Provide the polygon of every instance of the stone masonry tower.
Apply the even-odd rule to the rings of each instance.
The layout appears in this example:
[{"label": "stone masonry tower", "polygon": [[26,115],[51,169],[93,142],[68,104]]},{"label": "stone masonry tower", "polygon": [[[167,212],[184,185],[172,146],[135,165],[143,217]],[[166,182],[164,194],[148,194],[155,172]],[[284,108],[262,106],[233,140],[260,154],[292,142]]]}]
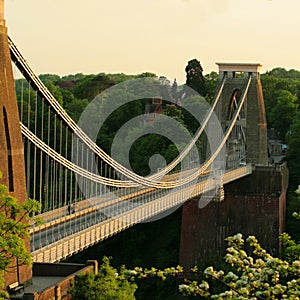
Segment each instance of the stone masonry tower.
[{"label": "stone masonry tower", "polygon": [[[220,121],[223,131],[228,127],[234,114],[242,99],[250,78],[251,79],[244,103],[237,119],[236,126],[232,132],[226,147],[227,165],[231,155],[241,150],[244,155],[245,162],[254,164],[253,173],[224,185],[224,200],[220,202],[211,201],[205,207],[199,208],[197,197],[185,202],[182,209],[182,215],[180,253],[179,264],[187,270],[196,265],[202,265],[211,264],[211,259],[224,256],[227,246],[226,237],[239,233],[245,238],[251,235],[256,236],[263,247],[273,255],[278,255],[280,251],[279,235],[285,230],[285,223],[286,192],[288,187],[288,170],[286,165],[276,166],[268,166],[267,139],[267,126],[266,122],[262,89],[259,72],[261,64],[218,63],[219,68],[220,88],[224,81],[224,84],[220,99],[216,109],[216,114]],[[237,163],[232,167],[239,167]]]},{"label": "stone masonry tower", "polygon": [[225,74],[227,77],[217,110],[217,114],[222,125],[223,130],[225,130],[226,124],[229,120],[230,111],[232,108],[233,100],[238,102],[245,88],[249,76],[253,77],[252,78],[246,98],[246,101],[244,105],[245,122],[246,148],[246,162],[261,165],[268,165],[267,140],[267,125],[266,121],[262,87],[260,79],[260,69],[261,65],[256,63],[216,63],[219,67],[219,75],[220,81]]},{"label": "stone masonry tower", "polygon": [[[4,0],[0,0],[0,170],[3,175],[1,182],[7,186],[12,196],[17,198],[21,202],[25,201],[27,197],[26,192],[25,167],[24,162],[24,151],[22,141],[21,131],[19,121],[19,116],[16,98],[13,74],[12,69],[10,53],[8,41],[7,29],[5,25],[4,14]],[[26,266],[17,267],[15,260],[12,267],[12,272],[6,273],[5,278],[6,286],[16,281],[25,282],[31,279],[31,268]],[[29,240],[28,242],[28,249],[29,247]]]}]

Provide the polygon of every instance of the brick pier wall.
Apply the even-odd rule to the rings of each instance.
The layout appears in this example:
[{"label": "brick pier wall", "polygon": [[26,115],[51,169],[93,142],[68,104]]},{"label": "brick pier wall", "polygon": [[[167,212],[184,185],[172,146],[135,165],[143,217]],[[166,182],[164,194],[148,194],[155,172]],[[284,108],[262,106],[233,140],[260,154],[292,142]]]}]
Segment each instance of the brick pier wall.
[{"label": "brick pier wall", "polygon": [[251,235],[255,235],[263,246],[273,255],[278,255],[280,248],[278,236],[284,231],[285,219],[286,192],[288,185],[288,172],[286,166],[283,165],[279,167],[256,167],[252,175],[246,177],[225,186],[225,200],[222,202],[211,202],[204,208],[198,208],[198,199],[193,199],[188,201],[183,205],[180,251],[180,265],[187,269],[195,265],[204,263],[212,258],[224,256],[227,245],[224,239],[228,236],[238,233],[242,233],[244,237]]}]

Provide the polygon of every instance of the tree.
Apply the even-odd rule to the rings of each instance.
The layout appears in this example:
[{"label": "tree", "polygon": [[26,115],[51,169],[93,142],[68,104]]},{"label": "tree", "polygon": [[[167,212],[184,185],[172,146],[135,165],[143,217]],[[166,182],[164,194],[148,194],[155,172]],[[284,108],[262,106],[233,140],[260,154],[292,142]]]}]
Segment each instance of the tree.
[{"label": "tree", "polygon": [[154,77],[153,78],[157,77],[157,75],[153,73],[149,72],[144,72],[142,73],[137,75],[137,78]]},{"label": "tree", "polygon": [[[184,108],[183,112],[184,118],[184,122],[188,128],[190,132],[194,134],[199,127],[201,122],[203,121],[205,116],[207,113],[208,106],[206,100],[202,97],[198,95],[193,95],[185,98]],[[192,115],[188,112],[193,112],[194,115]]]},{"label": "tree", "polygon": [[98,274],[86,273],[88,274],[80,275],[76,276],[74,282],[74,286],[71,292],[73,300],[81,300],[85,299],[94,300],[131,300],[135,299],[134,294],[137,288],[136,284],[128,281],[124,276],[125,268],[121,267],[119,274],[116,269],[110,266],[110,261],[108,257],[104,257],[102,265],[100,266]]},{"label": "tree", "polygon": [[288,131],[290,126],[294,119],[297,113],[298,103],[297,97],[290,92],[286,90],[282,90],[277,97],[277,102],[271,111],[270,116],[270,121],[272,122],[273,126],[278,133],[280,138],[285,141],[285,136]]},{"label": "tree", "polygon": [[300,152],[299,141],[300,137],[299,132],[300,134],[300,115],[298,111],[291,125],[287,134],[288,149],[287,154],[287,160],[289,168],[290,180],[290,181],[289,185],[292,190],[297,188],[300,182],[300,159],[299,161]]},{"label": "tree", "polygon": [[47,81],[44,83],[47,88],[54,97],[57,100],[60,105],[63,105],[63,96],[61,92],[61,89],[56,85],[50,81]]},{"label": "tree", "polygon": [[163,114],[172,118],[177,121],[183,125],[184,125],[184,117],[183,112],[181,108],[174,105],[167,104],[165,109],[163,113],[165,113]]},{"label": "tree", "polygon": [[55,74],[42,74],[40,75],[39,76],[40,80],[45,84],[45,83],[50,82],[54,84],[55,85],[57,85],[61,80],[60,76],[59,76]]},{"label": "tree", "polygon": [[99,73],[101,74],[93,75],[88,75],[83,78],[78,82],[76,84],[73,90],[73,93],[76,98],[83,99],[87,99],[90,101],[94,99],[94,97],[101,93],[101,92],[115,84],[115,83],[110,77],[103,73]]},{"label": "tree", "polygon": [[[299,195],[292,191],[291,190],[288,194],[288,199],[286,207],[286,217],[287,215],[286,222],[286,230],[293,239],[297,241],[300,241],[299,221],[294,217],[292,217],[294,212],[300,211],[300,200]],[[298,180],[297,185],[299,182]]]},{"label": "tree", "polygon": [[79,120],[81,114],[85,108],[89,103],[90,102],[86,99],[77,99],[70,91],[65,89],[61,89],[61,94],[62,92],[63,98],[64,108],[71,118],[76,122]]},{"label": "tree", "polygon": [[271,114],[271,112],[278,102],[278,98],[283,91],[289,91],[292,95],[297,97],[299,102],[299,92],[300,82],[298,73],[292,70],[288,71],[282,68],[276,68],[264,74],[262,74],[261,78],[263,90],[265,106],[268,126],[269,128],[273,127],[273,120]]},{"label": "tree", "polygon": [[[186,73],[186,85],[192,89],[196,92],[203,96],[205,96],[207,92],[206,86],[205,84],[205,80],[202,73],[203,71],[202,67],[200,63],[197,59],[193,59],[188,62],[188,64],[185,69]],[[188,94],[192,94],[192,92],[190,89],[186,89],[186,93]]]},{"label": "tree", "polygon": [[206,99],[210,104],[214,98],[218,85],[219,79],[219,75],[217,72],[213,71],[209,74],[205,75],[205,83],[207,91]]},{"label": "tree", "polygon": [[[19,205],[16,198],[13,197],[9,194],[8,189],[5,185],[0,184],[0,287],[4,287],[4,273],[9,272],[15,258],[18,259],[18,264],[23,265],[21,264],[30,265],[31,263],[31,256],[26,247],[25,239],[29,238],[29,227],[32,226],[33,222],[41,222],[37,219],[33,220],[30,218],[34,212],[40,211],[41,207],[39,202],[29,199]],[[0,299],[7,297],[7,293],[3,291],[0,291]],[[0,172],[0,179],[2,178],[2,174]]]}]

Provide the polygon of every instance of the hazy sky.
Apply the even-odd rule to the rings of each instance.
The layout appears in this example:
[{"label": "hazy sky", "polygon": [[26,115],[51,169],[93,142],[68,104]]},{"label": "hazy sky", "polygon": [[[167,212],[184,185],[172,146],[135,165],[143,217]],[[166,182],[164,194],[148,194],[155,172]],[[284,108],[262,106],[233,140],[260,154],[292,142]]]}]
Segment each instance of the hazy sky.
[{"label": "hazy sky", "polygon": [[63,75],[74,73],[112,73],[121,72],[129,74],[135,74],[147,71],[166,76],[171,80],[175,78],[182,84],[185,80],[185,67],[190,59],[198,58],[206,74],[217,70],[216,62],[260,62],[263,66],[262,72],[278,67],[300,69],[300,0],[111,0],[107,1],[99,0],[5,0],[5,13],[8,30],[10,35],[37,74],[44,73],[52,73]]}]

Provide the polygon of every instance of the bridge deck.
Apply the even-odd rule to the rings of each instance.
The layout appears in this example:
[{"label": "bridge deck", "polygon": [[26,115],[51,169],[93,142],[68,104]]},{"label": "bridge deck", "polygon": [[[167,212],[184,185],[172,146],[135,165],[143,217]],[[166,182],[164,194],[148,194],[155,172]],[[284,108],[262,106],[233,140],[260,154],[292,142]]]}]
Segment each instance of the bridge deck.
[{"label": "bridge deck", "polygon": [[[33,242],[36,241],[38,243],[33,247],[37,250],[32,251],[33,258],[34,262],[56,262],[82,250],[111,236],[136,224],[144,221],[182,204],[188,199],[198,196],[206,192],[216,188],[216,181],[212,178],[200,181],[196,185],[188,186],[182,189],[174,190],[169,193],[165,193],[155,199],[151,197],[151,192],[148,203],[139,203],[138,198],[133,199],[128,201],[124,201],[124,204],[117,214],[98,222],[97,218],[95,224],[85,224],[85,228],[79,228],[77,232],[64,237],[59,236],[59,226],[66,227],[66,217],[64,222],[60,224],[53,224],[45,230],[37,231],[32,232]],[[223,175],[222,183],[225,184],[248,175],[252,173],[252,165],[248,165],[232,170],[228,171]],[[42,240],[47,241],[47,231],[56,230],[57,239],[45,246],[42,244],[37,244]],[[43,238],[37,238],[36,234],[42,234]],[[104,212],[108,212],[111,206],[108,206]],[[85,217],[79,213],[74,220],[78,217]],[[72,224],[70,228],[76,225]]]}]

